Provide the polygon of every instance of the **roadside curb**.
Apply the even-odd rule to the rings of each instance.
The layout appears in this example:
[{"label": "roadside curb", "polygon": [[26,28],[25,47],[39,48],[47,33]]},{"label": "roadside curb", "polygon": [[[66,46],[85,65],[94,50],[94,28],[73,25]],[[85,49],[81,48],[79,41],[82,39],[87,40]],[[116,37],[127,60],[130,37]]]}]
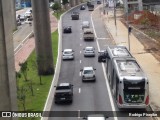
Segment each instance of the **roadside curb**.
[{"label": "roadside curb", "polygon": [[[61,54],[62,48],[62,17],[68,12],[83,4],[84,4],[86,3],[82,3],[78,5],[71,8],[65,12],[60,16],[60,20],[58,20],[58,35],[59,33],[58,37],[59,35],[58,44],[58,52],[57,61],[55,69],[55,73],[51,84],[47,99],[43,110],[45,115],[46,116],[49,116],[50,113],[48,112],[51,111],[53,101],[54,97],[55,89],[54,85],[57,84],[59,76],[61,64],[62,59],[61,61],[61,56],[62,52]],[[41,120],[48,120],[49,118],[50,117],[41,117]],[[46,114],[45,110],[46,111],[48,111],[47,115]]]}]

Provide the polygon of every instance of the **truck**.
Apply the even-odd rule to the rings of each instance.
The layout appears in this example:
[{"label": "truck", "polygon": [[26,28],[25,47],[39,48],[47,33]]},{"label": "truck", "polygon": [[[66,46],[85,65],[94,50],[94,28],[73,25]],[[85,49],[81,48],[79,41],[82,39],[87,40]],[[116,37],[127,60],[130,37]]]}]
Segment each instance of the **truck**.
[{"label": "truck", "polygon": [[95,36],[92,29],[88,28],[84,28],[83,33],[83,39],[86,40],[93,40],[94,42]]},{"label": "truck", "polygon": [[73,99],[73,85],[69,83],[61,83],[57,86],[55,86],[56,88],[55,95],[54,93],[54,98],[55,104],[60,103],[66,103],[67,102],[72,103]]},{"label": "truck", "polygon": [[94,5],[93,4],[89,4],[88,7],[88,11],[93,11],[94,9]]}]

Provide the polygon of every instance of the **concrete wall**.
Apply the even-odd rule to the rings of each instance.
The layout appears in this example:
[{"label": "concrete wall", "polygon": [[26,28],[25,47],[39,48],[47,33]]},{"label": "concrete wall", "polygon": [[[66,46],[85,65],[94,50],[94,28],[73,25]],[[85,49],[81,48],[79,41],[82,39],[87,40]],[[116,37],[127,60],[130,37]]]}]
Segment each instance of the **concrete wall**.
[{"label": "concrete wall", "polygon": [[[17,101],[16,86],[15,71],[14,58],[14,54],[12,34],[12,25],[11,4],[10,0],[0,0],[0,97],[0,111],[17,111]],[[2,120],[12,120],[14,119],[8,118]]]}]

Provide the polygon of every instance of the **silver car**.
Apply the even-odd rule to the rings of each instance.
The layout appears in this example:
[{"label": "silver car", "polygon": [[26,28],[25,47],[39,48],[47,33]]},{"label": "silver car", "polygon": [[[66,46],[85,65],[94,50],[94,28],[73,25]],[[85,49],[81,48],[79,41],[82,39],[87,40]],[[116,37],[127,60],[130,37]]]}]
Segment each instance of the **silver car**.
[{"label": "silver car", "polygon": [[71,49],[63,49],[65,50],[61,52],[63,52],[63,57],[62,55],[63,60],[73,60],[74,58],[74,51]]},{"label": "silver car", "polygon": [[92,67],[85,67],[81,70],[82,72],[82,79],[83,83],[85,81],[96,81],[95,70],[97,70]]},{"label": "silver car", "polygon": [[83,21],[82,24],[82,29],[87,28],[91,27],[90,26],[90,25],[89,21]]},{"label": "silver car", "polygon": [[95,57],[95,48],[93,47],[86,47],[84,50],[84,57]]}]

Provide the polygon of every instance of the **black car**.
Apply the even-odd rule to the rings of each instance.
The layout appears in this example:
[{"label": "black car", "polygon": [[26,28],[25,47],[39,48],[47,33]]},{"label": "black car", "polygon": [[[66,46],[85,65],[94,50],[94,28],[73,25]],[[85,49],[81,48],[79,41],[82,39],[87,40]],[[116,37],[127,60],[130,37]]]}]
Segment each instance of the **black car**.
[{"label": "black car", "polygon": [[56,87],[55,85],[56,89],[54,97],[54,100],[56,104],[59,103],[66,103],[67,102],[72,103],[73,99],[73,85],[69,83],[61,83],[57,86]]},{"label": "black car", "polygon": [[63,28],[63,33],[72,33],[72,31],[71,26],[67,26]]},{"label": "black car", "polygon": [[99,0],[97,2],[97,4],[101,4],[101,1]]},{"label": "black car", "polygon": [[108,53],[105,51],[107,50],[102,50],[104,51],[100,51],[98,57],[98,62],[106,62],[106,57],[107,59]]},{"label": "black car", "polygon": [[79,20],[79,12],[72,12],[71,16],[72,20]]},{"label": "black car", "polygon": [[80,10],[85,10],[85,6],[83,4],[80,8]]}]

